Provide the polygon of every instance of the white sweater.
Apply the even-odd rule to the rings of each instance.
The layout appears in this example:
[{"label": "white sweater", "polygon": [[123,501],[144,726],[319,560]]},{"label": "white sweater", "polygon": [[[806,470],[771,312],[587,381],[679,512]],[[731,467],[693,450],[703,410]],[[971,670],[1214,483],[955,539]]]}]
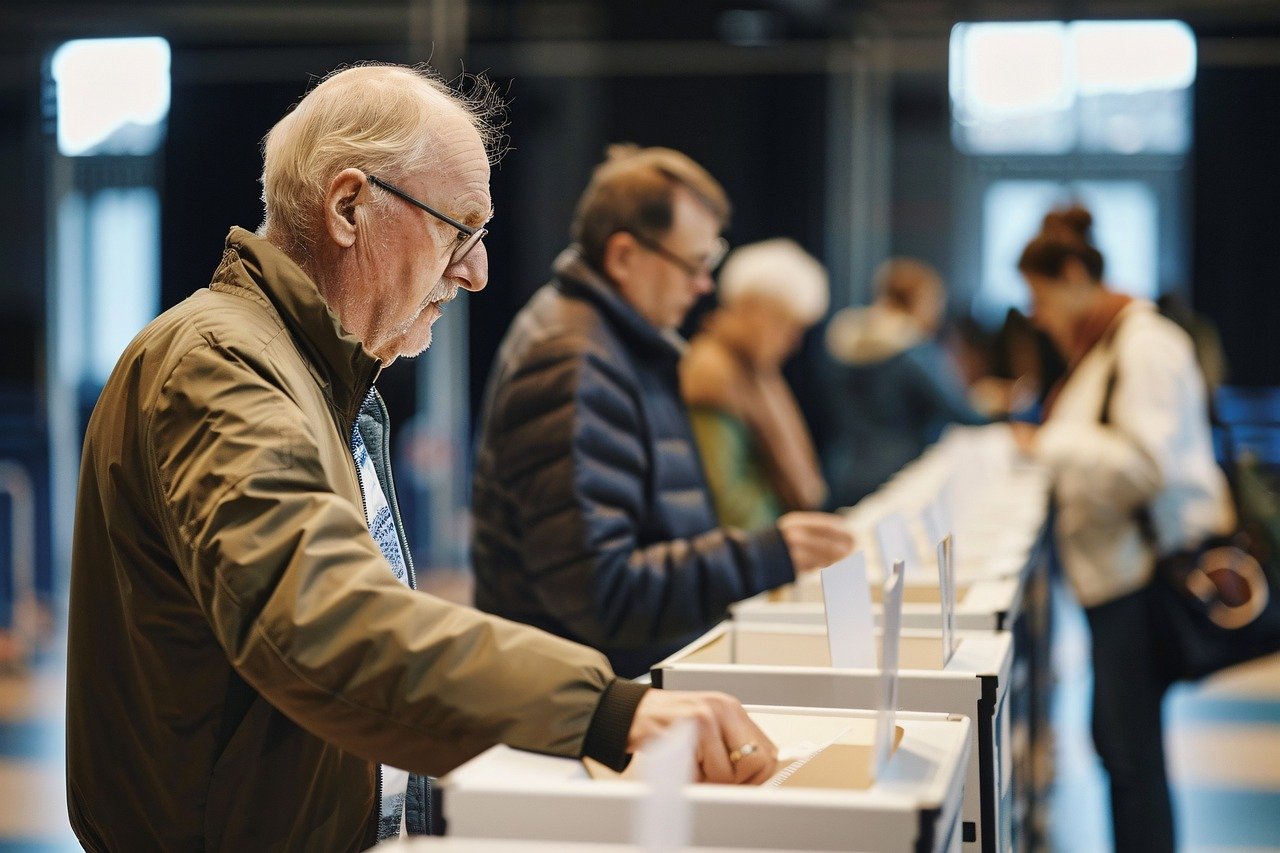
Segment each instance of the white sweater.
[{"label": "white sweater", "polygon": [[[1058,395],[1050,417],[1036,437],[1036,454],[1051,472],[1057,504],[1056,535],[1063,564],[1081,603],[1086,607],[1105,603],[1143,586],[1151,576],[1155,558],[1134,520],[1135,509],[1150,506],[1162,554],[1197,543],[1208,535],[1229,531],[1236,522],[1226,481],[1214,458],[1203,380],[1196,363],[1190,338],[1177,326],[1157,313],[1151,303],[1134,301],[1116,317],[1114,333],[1085,355]],[[1117,363],[1119,367],[1110,407],[1110,426],[1099,422],[1109,377]]]}]

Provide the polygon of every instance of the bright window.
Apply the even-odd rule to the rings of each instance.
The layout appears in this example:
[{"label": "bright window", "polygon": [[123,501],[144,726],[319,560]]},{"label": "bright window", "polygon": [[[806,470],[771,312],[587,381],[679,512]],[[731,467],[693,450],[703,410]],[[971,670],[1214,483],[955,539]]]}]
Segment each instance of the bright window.
[{"label": "bright window", "polygon": [[1190,87],[1195,79],[1196,47],[1193,33],[1179,21],[1105,22],[1081,21],[1069,23],[1051,22],[958,24],[952,31],[950,51],[950,88],[955,142],[963,151],[976,154],[1058,154],[1078,151],[1121,154],[1186,152],[1190,143]]},{"label": "bright window", "polygon": [[[55,189],[57,295],[53,307],[58,320],[56,363],[62,380],[71,387],[103,382],[127,343],[159,310],[160,203],[156,183],[170,100],[170,49],[163,37],[73,40],[60,45],[48,64],[56,96],[57,156],[74,158],[72,168],[59,171],[67,180]],[[92,159],[117,160],[111,169],[99,169]]]},{"label": "bright window", "polygon": [[57,136],[59,152],[66,156],[88,156],[104,154],[148,155],[156,151],[162,141],[170,100],[170,48],[164,38],[140,38],[72,40],[61,45],[52,57],[51,70],[57,93]]}]

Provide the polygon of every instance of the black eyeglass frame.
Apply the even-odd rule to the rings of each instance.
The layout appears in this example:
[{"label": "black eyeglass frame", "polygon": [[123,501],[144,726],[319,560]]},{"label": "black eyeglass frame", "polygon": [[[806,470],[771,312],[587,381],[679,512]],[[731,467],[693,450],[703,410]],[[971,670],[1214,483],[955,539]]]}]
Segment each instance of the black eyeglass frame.
[{"label": "black eyeglass frame", "polygon": [[724,237],[717,238],[712,251],[701,265],[695,265],[654,240],[634,231],[626,231],[640,244],[667,260],[692,278],[705,274],[709,275],[715,271],[723,261],[729,250],[729,243]]},{"label": "black eyeglass frame", "polygon": [[365,174],[369,182],[395,195],[455,228],[459,231],[459,241],[455,246],[450,257],[451,264],[460,262],[489,232],[486,227],[472,228],[424,203],[396,186],[371,174]]}]

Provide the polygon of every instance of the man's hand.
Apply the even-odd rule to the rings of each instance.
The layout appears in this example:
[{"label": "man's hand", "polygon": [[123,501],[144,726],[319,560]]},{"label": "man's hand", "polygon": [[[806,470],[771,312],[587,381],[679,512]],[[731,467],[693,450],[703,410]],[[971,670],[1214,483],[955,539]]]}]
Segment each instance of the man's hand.
[{"label": "man's hand", "polygon": [[637,708],[628,737],[628,751],[634,752],[646,741],[679,720],[693,720],[697,729],[696,766],[699,781],[758,785],[770,778],[776,770],[777,749],[749,717],[737,699],[722,693],[678,691],[651,689],[642,698]]},{"label": "man's hand", "polygon": [[854,537],[847,524],[841,517],[829,513],[796,511],[785,514],[778,520],[778,526],[797,574],[828,566],[846,556],[853,550],[855,543]]}]

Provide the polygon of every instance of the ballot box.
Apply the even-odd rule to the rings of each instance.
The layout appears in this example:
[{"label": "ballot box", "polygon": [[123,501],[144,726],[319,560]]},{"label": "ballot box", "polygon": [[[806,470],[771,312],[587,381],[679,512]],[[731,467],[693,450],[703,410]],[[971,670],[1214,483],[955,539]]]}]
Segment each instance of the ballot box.
[{"label": "ballot box", "polygon": [[[1012,660],[1012,638],[1007,632],[956,632],[954,651],[945,663],[941,633],[918,630],[902,630],[899,645],[899,709],[968,715],[974,721],[961,836],[968,849],[1007,850],[1013,846],[1013,765],[1010,747],[1009,685]],[[825,626],[726,622],[651,668],[652,682],[661,688],[724,691],[747,703],[847,707],[875,707],[879,699],[879,670],[832,668]]]},{"label": "ballot box", "polygon": [[[959,630],[986,631],[1008,630],[1020,614],[1023,575],[998,579],[957,584],[954,626]],[[790,623],[814,625],[825,625],[825,611],[819,587],[817,599],[797,600],[788,586],[751,597],[730,606],[730,614],[734,621],[756,623]],[[902,626],[909,629],[940,630],[942,615],[938,584],[909,584],[903,589]],[[873,596],[878,598],[880,587],[874,584],[871,588]],[[881,613],[876,601],[874,612],[879,625]]]},{"label": "ballot box", "polygon": [[[894,745],[873,779],[870,768],[877,718],[875,711],[747,706],[748,713],[785,756],[774,779],[761,786],[689,784],[682,787],[682,805],[687,808],[692,846],[754,849],[959,851],[961,810],[970,746],[970,719],[961,715],[898,713],[894,720]],[[622,775],[590,762],[539,755],[497,745],[441,779],[446,833],[451,838],[512,839],[574,843],[623,844],[632,838],[635,818],[651,786],[639,781],[643,752]]]}]

